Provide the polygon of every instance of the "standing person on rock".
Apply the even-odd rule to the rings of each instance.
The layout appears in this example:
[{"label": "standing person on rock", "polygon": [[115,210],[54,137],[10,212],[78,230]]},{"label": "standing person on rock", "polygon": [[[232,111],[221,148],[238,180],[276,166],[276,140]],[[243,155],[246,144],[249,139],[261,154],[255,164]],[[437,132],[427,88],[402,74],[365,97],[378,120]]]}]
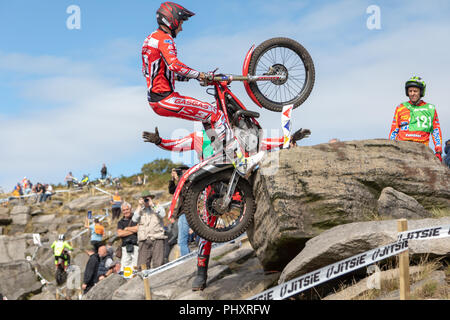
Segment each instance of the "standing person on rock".
[{"label": "standing person on rock", "polygon": [[117,235],[122,239],[121,248],[121,271],[123,271],[124,267],[131,267],[133,270],[137,265],[139,248],[137,235],[138,229],[137,223],[132,220],[132,207],[128,202],[124,202],[122,205],[123,218],[118,221],[117,228]]},{"label": "standing person on rock", "polygon": [[445,146],[445,150],[444,150],[446,154],[446,156],[444,158],[444,162],[450,169],[450,140],[447,140]]},{"label": "standing person on rock", "polygon": [[101,170],[101,178],[102,180],[106,179],[107,175],[107,168],[105,163],[103,163]]},{"label": "standing person on rock", "polygon": [[121,210],[122,200],[120,196],[118,191],[116,190],[111,200],[112,212],[112,219],[114,220],[119,218],[121,213]]},{"label": "standing person on rock", "polygon": [[[171,140],[167,139],[162,139],[159,135],[158,130],[156,126],[155,132],[143,132],[143,137],[145,142],[153,143],[164,150],[180,152],[192,150],[195,150],[200,161],[213,155],[214,151],[211,145],[211,142],[205,131],[194,132],[184,138]],[[192,290],[194,291],[203,290],[206,286],[208,266],[212,242],[204,239],[200,239],[199,244],[197,262],[197,275],[192,284]],[[276,148],[282,148],[284,141],[284,137],[280,137],[276,138],[271,138],[263,139],[262,144],[262,150],[272,150]],[[291,137],[290,147],[296,145],[296,142],[304,138],[308,138],[311,133],[310,129],[305,129],[299,128]]]},{"label": "standing person on rock", "polygon": [[[178,214],[177,227],[178,232],[177,239],[177,243],[179,247],[180,251],[180,256],[186,255],[190,253],[189,245],[189,234],[191,230],[189,226],[187,221],[186,216],[182,211],[184,211],[180,208],[180,213]],[[189,167],[183,165],[172,169],[172,178],[169,183],[168,189],[170,194],[174,194],[175,191],[178,184],[179,180]]]},{"label": "standing person on rock", "polygon": [[90,224],[87,216],[85,219],[85,228],[89,228],[91,232],[91,243],[95,249],[95,252],[97,252],[98,248],[102,243],[103,237],[105,235],[105,231],[104,227],[100,222],[98,218],[95,218],[93,224]]},{"label": "standing person on rock", "polygon": [[143,191],[139,200],[139,206],[134,212],[132,220],[138,224],[138,242],[139,246],[138,261],[138,267],[141,271],[141,265],[145,264],[147,269],[159,267],[164,263],[164,250],[165,240],[167,237],[164,232],[163,219],[165,215],[163,207],[155,206],[152,199],[156,197],[148,191]]},{"label": "standing person on rock", "polygon": [[422,78],[413,75],[405,84],[405,91],[410,100],[402,103],[396,108],[389,135],[390,140],[410,141],[422,143],[428,147],[431,134],[435,147],[435,155],[442,163],[442,134],[438,117],[435,105],[424,102],[421,98],[425,96],[426,85]]},{"label": "standing person on rock", "polygon": [[98,282],[98,278],[97,275],[100,259],[98,254],[96,251],[97,249],[93,247],[87,247],[86,252],[89,256],[89,258],[85,268],[83,282],[82,286],[83,292],[83,294],[85,294]]}]

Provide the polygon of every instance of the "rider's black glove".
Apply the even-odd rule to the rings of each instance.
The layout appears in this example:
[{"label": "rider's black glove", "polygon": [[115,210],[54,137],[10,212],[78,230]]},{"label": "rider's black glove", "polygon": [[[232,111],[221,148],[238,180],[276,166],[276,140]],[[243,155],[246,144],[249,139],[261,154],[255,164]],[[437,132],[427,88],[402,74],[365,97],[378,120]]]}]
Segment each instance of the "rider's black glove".
[{"label": "rider's black glove", "polygon": [[144,131],[142,135],[144,142],[149,142],[158,145],[160,144],[162,140],[160,136],[159,135],[158,129],[159,128],[155,127],[155,133],[149,132]]},{"label": "rider's black glove", "polygon": [[308,138],[311,133],[312,132],[308,129],[303,129],[301,128],[298,130],[292,135],[291,140],[295,142],[304,138]]}]

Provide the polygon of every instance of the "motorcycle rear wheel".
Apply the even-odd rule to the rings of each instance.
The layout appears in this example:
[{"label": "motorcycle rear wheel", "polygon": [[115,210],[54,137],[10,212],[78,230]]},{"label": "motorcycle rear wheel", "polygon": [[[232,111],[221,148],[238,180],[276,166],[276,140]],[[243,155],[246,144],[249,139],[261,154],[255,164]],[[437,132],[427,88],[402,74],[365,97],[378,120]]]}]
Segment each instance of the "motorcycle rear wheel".
[{"label": "motorcycle rear wheel", "polygon": [[[236,186],[235,192],[239,192],[240,200],[233,200],[226,212],[220,213],[216,210],[215,204],[221,197],[228,186],[233,171],[224,171],[205,178],[193,184],[188,191],[186,198],[186,217],[189,225],[195,233],[204,239],[214,242],[227,242],[233,240],[246,231],[252,221],[256,207],[251,187],[247,180],[240,178]],[[208,222],[208,217],[216,216],[215,224],[211,227]]]},{"label": "motorcycle rear wheel", "polygon": [[58,267],[56,271],[55,278],[57,285],[61,285],[65,282],[67,278],[67,274],[64,270],[64,266],[63,268],[61,265],[58,265]]},{"label": "motorcycle rear wheel", "polygon": [[249,75],[266,75],[287,74],[287,80],[249,82],[250,89],[259,103],[266,109],[276,112],[282,112],[283,106],[293,104],[294,108],[300,106],[309,96],[313,88],[315,80],[315,70],[313,61],[309,53],[301,44],[294,40],[287,38],[278,37],[267,40],[260,44],[253,52],[249,65]]}]

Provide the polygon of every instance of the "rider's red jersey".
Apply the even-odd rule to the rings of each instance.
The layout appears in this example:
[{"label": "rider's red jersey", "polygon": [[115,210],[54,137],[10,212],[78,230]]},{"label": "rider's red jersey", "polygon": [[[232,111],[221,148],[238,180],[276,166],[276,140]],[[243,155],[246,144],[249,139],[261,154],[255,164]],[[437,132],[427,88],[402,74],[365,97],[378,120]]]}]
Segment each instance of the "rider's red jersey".
[{"label": "rider's red jersey", "polygon": [[173,92],[175,88],[175,80],[186,81],[190,78],[198,78],[199,72],[190,68],[178,60],[176,47],[173,39],[170,34],[158,29],[147,37],[144,42],[142,48],[142,59],[143,65],[142,70],[147,82],[149,97],[151,92],[159,94],[162,93]]}]

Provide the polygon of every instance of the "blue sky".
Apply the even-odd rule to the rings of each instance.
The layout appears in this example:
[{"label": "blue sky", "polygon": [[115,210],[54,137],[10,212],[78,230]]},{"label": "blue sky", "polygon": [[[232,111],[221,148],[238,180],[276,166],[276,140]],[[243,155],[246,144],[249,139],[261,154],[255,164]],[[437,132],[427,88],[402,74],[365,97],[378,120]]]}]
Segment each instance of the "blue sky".
[{"label": "blue sky", "polygon": [[[197,124],[184,120],[158,117],[147,105],[145,82],[141,72],[141,45],[146,36],[156,28],[155,12],[161,2],[140,0],[120,1],[81,0],[65,1],[61,0],[27,1],[0,1],[0,136],[3,142],[0,157],[0,186],[9,191],[25,175],[35,182],[60,183],[69,169],[79,178],[84,172],[98,178],[102,162],[106,163],[113,176],[128,175],[139,172],[142,165],[155,159],[174,156],[142,141],[141,132],[158,126],[163,137],[179,137],[201,127]],[[281,36],[293,38],[305,46],[313,58],[316,69],[316,83],[310,98],[293,113],[293,127],[310,128],[313,134],[300,145],[315,145],[336,137],[342,140],[356,140],[387,137],[395,106],[404,100],[404,82],[413,74],[420,74],[428,84],[426,101],[436,104],[445,141],[450,137],[447,131],[450,115],[446,100],[449,65],[450,3],[444,0],[420,1],[236,1],[192,1],[178,2],[197,14],[183,25],[183,31],[176,40],[180,60],[197,70],[206,71],[217,68],[224,73],[240,73],[245,54],[252,44],[258,44],[269,38]],[[177,84],[177,91],[211,102],[211,98],[196,81]],[[268,130],[281,130],[279,114],[264,110],[258,110],[262,114],[260,123]],[[78,5],[81,13],[81,30],[70,30],[65,26],[70,14],[65,11],[71,5]],[[380,7],[381,30],[369,30],[366,23],[370,15],[366,11],[371,4]],[[252,110],[259,109],[249,99],[240,83],[232,83],[233,92]],[[173,159],[192,163],[196,158],[192,152]]]}]

